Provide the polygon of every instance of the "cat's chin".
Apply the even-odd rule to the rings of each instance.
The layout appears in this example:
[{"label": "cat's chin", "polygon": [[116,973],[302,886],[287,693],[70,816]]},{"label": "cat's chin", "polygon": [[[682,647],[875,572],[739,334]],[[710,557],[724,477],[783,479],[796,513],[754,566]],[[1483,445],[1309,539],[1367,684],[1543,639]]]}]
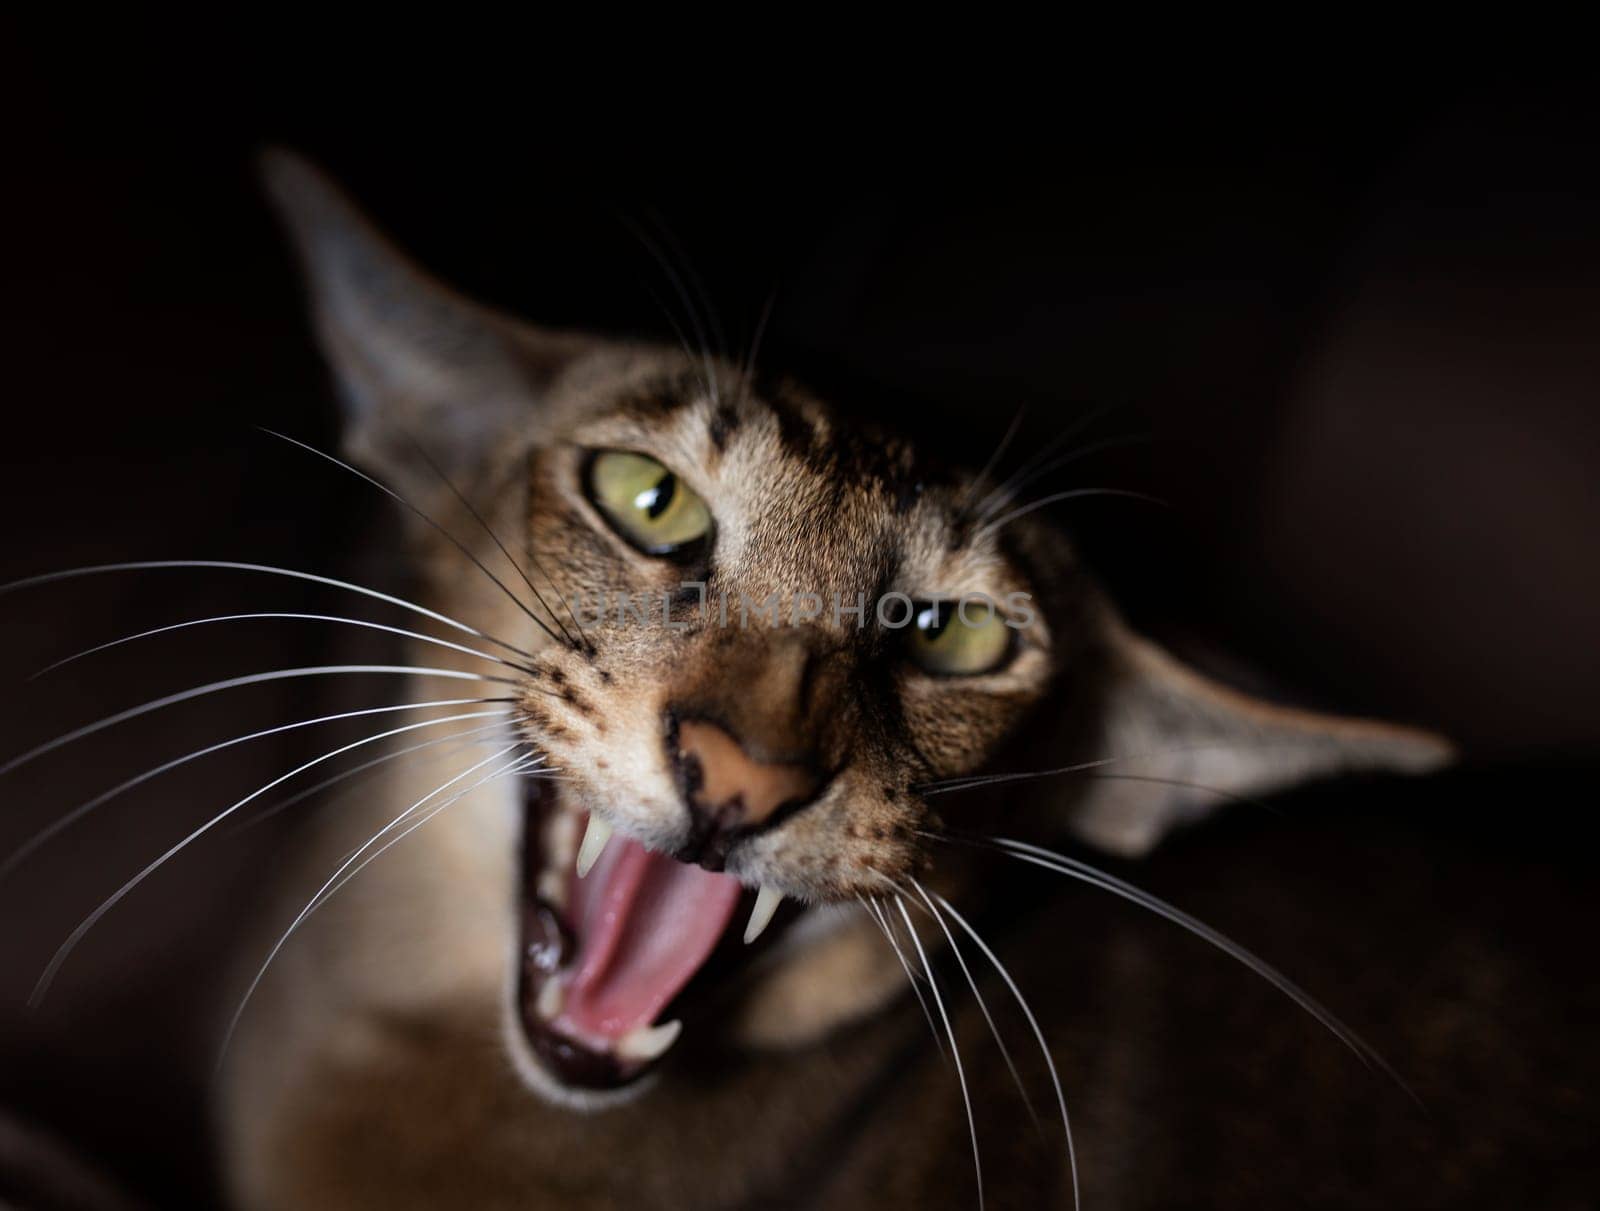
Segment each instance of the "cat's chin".
[{"label": "cat's chin", "polygon": [[616,835],[590,863],[581,863],[578,840],[588,816],[566,791],[534,783],[525,805],[518,934],[507,1017],[508,1051],[521,1077],[536,1093],[564,1107],[588,1111],[619,1104],[639,1095],[685,1031],[729,1013],[729,995],[753,961],[773,947],[800,910],[791,902],[749,946],[742,937],[758,896],[729,875],[685,864]]},{"label": "cat's chin", "polygon": [[505,1044],[514,1070],[525,1086],[542,1099],[562,1109],[582,1113],[597,1113],[623,1106],[645,1095],[656,1082],[656,1073],[645,1071],[623,1084],[607,1088],[594,1088],[571,1084],[559,1077],[534,1053],[520,1008],[514,996],[508,1002],[505,1016]]}]

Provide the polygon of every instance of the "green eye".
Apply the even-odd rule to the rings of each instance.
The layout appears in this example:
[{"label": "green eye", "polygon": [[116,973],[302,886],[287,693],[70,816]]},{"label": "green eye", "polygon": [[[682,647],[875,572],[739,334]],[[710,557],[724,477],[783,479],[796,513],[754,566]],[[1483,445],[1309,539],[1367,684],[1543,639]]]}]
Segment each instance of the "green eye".
[{"label": "green eye", "polygon": [[909,640],[911,660],[927,672],[948,676],[975,675],[994,671],[1004,664],[1011,651],[1012,636],[1001,615],[990,604],[974,598],[920,604],[916,606]]},{"label": "green eye", "polygon": [[704,502],[665,466],[646,456],[621,451],[602,451],[591,457],[586,478],[589,498],[608,521],[626,540],[649,555],[667,556],[677,554],[709,537],[713,520]]}]

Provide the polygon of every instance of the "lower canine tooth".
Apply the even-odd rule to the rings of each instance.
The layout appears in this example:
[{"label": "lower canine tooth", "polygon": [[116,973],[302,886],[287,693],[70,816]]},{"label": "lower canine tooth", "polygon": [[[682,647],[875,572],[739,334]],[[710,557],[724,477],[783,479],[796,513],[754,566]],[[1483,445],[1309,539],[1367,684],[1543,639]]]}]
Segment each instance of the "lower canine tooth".
[{"label": "lower canine tooth", "polygon": [[580,846],[576,863],[576,873],[580,879],[586,876],[602,854],[612,834],[611,827],[597,816],[591,814]]},{"label": "lower canine tooth", "polygon": [[746,927],[743,937],[745,944],[753,943],[765,930],[782,901],[782,894],[769,886],[762,886],[759,890],[755,905]]},{"label": "lower canine tooth", "polygon": [[657,1026],[640,1026],[631,1031],[616,1044],[615,1053],[620,1060],[647,1062],[657,1059],[667,1051],[681,1034],[682,1020],[674,1020]]},{"label": "lower canine tooth", "polygon": [[556,978],[552,977],[546,979],[539,992],[536,1004],[536,1011],[540,1019],[546,1022],[553,1021],[560,1013],[564,1006],[565,995],[564,988]]}]

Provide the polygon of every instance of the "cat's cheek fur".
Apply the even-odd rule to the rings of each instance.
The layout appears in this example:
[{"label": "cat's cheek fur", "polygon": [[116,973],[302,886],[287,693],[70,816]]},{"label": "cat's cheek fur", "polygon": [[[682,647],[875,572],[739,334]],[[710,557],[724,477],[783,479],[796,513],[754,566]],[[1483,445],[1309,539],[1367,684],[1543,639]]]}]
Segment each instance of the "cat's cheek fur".
[{"label": "cat's cheek fur", "polygon": [[944,679],[905,677],[901,697],[908,732],[917,738],[918,751],[936,778],[965,774],[980,766],[1015,728],[1039,695],[1032,685],[1020,685],[1011,677],[998,676],[973,679],[981,684],[966,686]]},{"label": "cat's cheek fur", "polygon": [[787,934],[778,948],[753,973],[753,984],[740,1000],[727,1029],[735,1043],[754,1049],[788,1049],[817,1043],[835,1031],[874,1014],[905,992],[904,973],[888,955],[883,937],[864,915],[847,906],[819,906],[808,911]]}]

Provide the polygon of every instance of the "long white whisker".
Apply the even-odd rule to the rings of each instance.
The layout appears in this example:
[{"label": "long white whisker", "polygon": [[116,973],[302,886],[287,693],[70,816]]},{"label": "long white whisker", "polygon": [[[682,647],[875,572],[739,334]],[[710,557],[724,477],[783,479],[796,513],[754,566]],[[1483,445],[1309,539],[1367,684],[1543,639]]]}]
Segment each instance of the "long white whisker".
[{"label": "long white whisker", "polygon": [[[341,720],[394,712],[482,704],[491,700],[483,698],[459,698],[395,705],[331,714],[279,725],[222,741],[194,751],[157,766],[123,782],[65,813],[26,841],[0,864],[0,882],[4,881],[27,857],[55,836],[105,803],[155,777],[195,760],[243,743],[285,732]],[[510,714],[509,710],[494,712],[503,717]]]},{"label": "long white whisker", "polygon": [[314,676],[371,674],[432,676],[450,679],[518,685],[513,679],[478,674],[457,670],[401,665],[331,665],[278,670],[235,677],[178,692],[128,709],[84,726],[34,748],[0,766],[0,777],[43,755],[112,726],[166,707],[214,693],[255,684]]},{"label": "long white whisker", "polygon": [[[914,789],[924,797],[1019,781],[1065,775],[1098,769],[1106,766],[1179,754],[1246,751],[1259,752],[1301,747],[1289,741],[1271,742],[1257,743],[1211,743],[1171,746],[1105,757],[1049,769],[960,776],[920,784]],[[1230,793],[1196,783],[1179,784],[1225,796]],[[1132,780],[1163,781],[1142,775],[1117,775]]]},{"label": "long white whisker", "polygon": [[1137,904],[1206,941],[1271,984],[1332,1033],[1366,1065],[1380,1069],[1420,1106],[1420,1100],[1381,1055],[1321,1004],[1274,967],[1208,925],[1154,895],[1083,862],[1044,848],[1008,838],[994,837],[993,841],[1012,857],[1070,876]]},{"label": "long white whisker", "polygon": [[949,942],[950,948],[970,988],[1008,1069],[1018,1089],[1031,1120],[1038,1126],[1038,1119],[1027,1091],[1019,1072],[956,941],[922,884],[913,876],[910,880],[917,893],[928,907],[931,916]]},{"label": "long white whisker", "polygon": [[896,895],[895,902],[905,923],[923,966],[929,977],[930,988],[948,1037],[967,1117],[973,1150],[980,1211],[984,1205],[983,1182],[973,1106],[967,1084],[954,1030],[933,976],[932,967],[902,898]]},{"label": "long white whisker", "polygon": [[281,612],[252,612],[206,617],[158,627],[127,635],[77,652],[42,668],[30,676],[29,680],[34,680],[77,660],[139,640],[203,625],[237,621],[262,620],[298,620],[334,623],[393,634],[473,656],[531,675],[533,670],[525,666],[474,648],[415,631],[361,619],[313,613]]},{"label": "long white whisker", "polygon": [[[540,754],[525,754],[518,757],[504,767],[427,811],[420,819],[412,822],[347,874],[334,886],[321,892],[314,898],[313,911],[333,895],[347,882],[355,877],[366,864],[466,794],[490,781],[503,776],[529,774],[534,777],[544,776],[546,771],[542,767],[545,757]],[[393,828],[415,814],[421,803],[419,802],[380,829],[379,833],[343,856],[341,864],[358,858],[367,849]],[[501,750],[500,755],[526,743],[519,742]]]},{"label": "long white whisker", "polygon": [[103,902],[80,923],[56,951],[28,998],[29,1007],[36,1007],[47,992],[61,966],[89,930],[128,894],[190,844],[257,798],[302,772],[354,749],[393,736],[422,728],[486,717],[498,712],[484,711],[421,721],[372,735],[329,751],[262,785],[201,825],[150,863]]},{"label": "long white whisker", "polygon": [[408,510],[447,540],[485,576],[552,640],[558,643],[565,641],[519,597],[469,548],[447,528],[422,509],[377,479],[345,461],[316,447],[277,431],[258,426],[264,433],[295,446],[330,463],[369,484]]},{"label": "long white whisker", "polygon": [[[480,512],[415,436],[407,432],[407,439],[439,480],[445,485],[494,544],[531,592],[540,605],[548,612],[573,648],[579,646],[572,639],[570,633],[521,565]],[[592,647],[573,610],[554,580],[529,549],[526,554],[534,566],[545,578],[571,619],[585,647]]]},{"label": "long white whisker", "polygon": [[879,905],[863,896],[857,896],[859,901],[878,926],[905,973],[910,987],[927,1022],[937,1050],[944,1056],[944,1047],[932,1011],[921,990],[918,977],[914,972],[894,932],[890,927],[888,918]]},{"label": "long white whisker", "polygon": [[1009,782],[1064,775],[1081,772],[1113,763],[1122,759],[1113,757],[1044,770],[968,777],[930,785],[917,789],[917,793],[924,798],[941,794],[952,793]]},{"label": "long white whisker", "polygon": [[[879,914],[891,940],[896,942],[900,939],[898,921],[888,912],[887,905],[874,901],[870,904]],[[908,972],[914,987],[919,987],[927,982],[927,978],[914,970]],[[891,880],[884,880],[896,886]]]},{"label": "long white whisker", "polygon": [[1091,779],[1123,781],[1193,790],[1216,796],[1221,801],[1260,808],[1270,813],[1279,815],[1284,814],[1267,800],[1256,796],[1245,795],[1203,783],[1187,780],[1136,774],[1117,773],[1113,774],[1090,774]]},{"label": "long white whisker", "polygon": [[[524,742],[518,741],[504,747],[437,786],[386,824],[375,834],[343,860],[341,864],[313,895],[274,944],[247,987],[224,1032],[218,1059],[219,1065],[249,1003],[278,954],[301,925],[339,886],[341,877],[379,840],[434,797],[519,747]],[[496,773],[504,773],[520,763],[515,761]],[[460,793],[464,795],[480,786],[481,782]]]},{"label": "long white whisker", "polygon": [[[360,763],[262,809],[252,815],[251,819],[240,824],[235,831],[244,831],[335,785],[357,777],[376,767],[419,751],[458,742],[466,748],[489,742],[488,734],[504,728],[507,722],[514,725],[526,721],[526,716],[517,715],[450,735],[405,746],[383,755]],[[328,804],[337,800],[336,795]]]},{"label": "long white whisker", "polygon": [[984,954],[1006,984],[1029,1023],[1049,1070],[1065,1132],[1073,1187],[1074,1209],[1080,1206],[1079,1181],[1075,1146],[1065,1098],[1055,1063],[1039,1023],[1019,988],[999,958],[965,918],[945,897],[935,891],[934,898],[968,935]]},{"label": "long white whisker", "polygon": [[347,581],[282,567],[244,562],[217,560],[146,560],[85,566],[36,575],[0,585],[0,597],[19,590],[91,575],[128,571],[186,569],[212,569],[254,572],[310,582],[359,594],[431,619],[458,631],[492,643],[525,659],[534,659],[533,654],[485,632],[413,602]]}]

